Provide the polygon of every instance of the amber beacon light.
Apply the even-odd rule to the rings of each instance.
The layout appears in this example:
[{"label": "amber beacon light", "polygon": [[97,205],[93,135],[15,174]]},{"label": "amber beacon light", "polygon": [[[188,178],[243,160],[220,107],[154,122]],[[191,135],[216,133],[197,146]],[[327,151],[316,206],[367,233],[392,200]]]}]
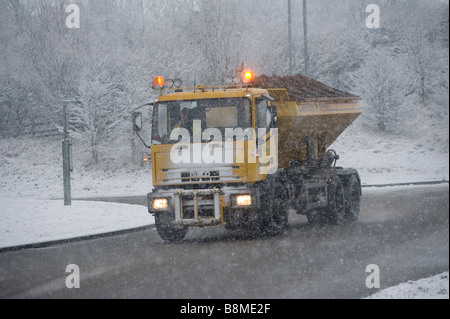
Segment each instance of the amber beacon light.
[{"label": "amber beacon light", "polygon": [[155,76],[157,77],[153,77],[153,83],[152,88],[155,89],[163,89],[165,85],[164,81],[164,77],[160,76]]},{"label": "amber beacon light", "polygon": [[254,82],[255,78],[255,75],[253,71],[250,71],[248,70],[243,72],[243,83],[246,84]]}]

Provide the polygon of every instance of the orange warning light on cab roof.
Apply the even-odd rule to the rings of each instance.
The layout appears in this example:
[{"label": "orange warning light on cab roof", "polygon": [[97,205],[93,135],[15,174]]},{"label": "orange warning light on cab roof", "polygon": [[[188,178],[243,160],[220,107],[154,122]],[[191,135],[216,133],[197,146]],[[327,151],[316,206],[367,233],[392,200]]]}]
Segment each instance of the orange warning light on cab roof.
[{"label": "orange warning light on cab roof", "polygon": [[164,87],[164,77],[160,76],[155,76],[157,77],[153,77],[153,83],[152,88],[155,89],[163,89]]},{"label": "orange warning light on cab roof", "polygon": [[253,71],[251,71],[247,70],[249,71],[244,71],[243,74],[243,83],[250,83],[254,81],[255,79],[255,75]]}]

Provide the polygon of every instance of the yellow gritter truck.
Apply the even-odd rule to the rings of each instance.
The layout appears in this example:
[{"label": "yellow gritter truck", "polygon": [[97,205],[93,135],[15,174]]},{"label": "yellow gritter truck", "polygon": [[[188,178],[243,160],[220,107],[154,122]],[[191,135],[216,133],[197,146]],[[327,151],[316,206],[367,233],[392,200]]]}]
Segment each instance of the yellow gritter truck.
[{"label": "yellow gritter truck", "polygon": [[[148,194],[148,209],[155,217],[157,230],[162,239],[169,241],[181,241],[185,236],[189,227],[200,227],[220,225],[229,229],[245,228],[269,236],[281,234],[288,222],[289,210],[306,215],[310,223],[325,223],[340,224],[357,220],[360,211],[361,181],[358,172],[354,169],[336,167],[337,153],[328,148],[349,125],[361,115],[360,98],[300,75],[283,77],[273,76],[256,76],[250,71],[244,71],[241,77],[228,78],[226,86],[208,86],[199,85],[191,88],[181,88],[181,80],[166,80],[162,77],[155,77],[153,87],[160,95],[153,103],[151,158],[152,177],[154,190]],[[133,115],[135,129],[139,135],[142,118],[140,112]]]}]

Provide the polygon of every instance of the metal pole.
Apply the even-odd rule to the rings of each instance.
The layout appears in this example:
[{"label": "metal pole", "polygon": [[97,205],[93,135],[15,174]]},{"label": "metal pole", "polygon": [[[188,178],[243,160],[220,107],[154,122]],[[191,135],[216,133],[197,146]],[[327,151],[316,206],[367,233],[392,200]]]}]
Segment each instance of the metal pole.
[{"label": "metal pole", "polygon": [[64,125],[64,140],[67,140],[68,138],[68,125],[67,108],[67,102],[65,101],[63,101],[63,107]]},{"label": "metal pole", "polygon": [[305,70],[305,75],[308,75],[309,67],[309,62],[308,43],[308,39],[307,20],[307,5],[306,0],[303,0],[303,11],[304,31],[304,50]]},{"label": "metal pole", "polygon": [[64,194],[64,206],[71,206],[71,195],[70,172],[70,158],[69,151],[70,143],[68,139],[68,125],[67,106],[67,102],[63,100],[63,105],[64,127],[64,139],[62,143],[63,159],[63,172]]},{"label": "metal pole", "polygon": [[293,57],[292,38],[292,9],[291,11],[292,5],[291,0],[288,0],[288,45],[289,65],[289,75],[292,75],[293,71]]}]

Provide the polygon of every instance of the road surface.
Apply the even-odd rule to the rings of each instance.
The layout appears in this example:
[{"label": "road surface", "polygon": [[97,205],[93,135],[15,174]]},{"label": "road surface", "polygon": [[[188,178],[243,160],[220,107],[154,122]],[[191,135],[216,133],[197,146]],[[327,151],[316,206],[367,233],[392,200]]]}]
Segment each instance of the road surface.
[{"label": "road surface", "polygon": [[[410,280],[415,280],[444,272],[449,269],[449,198],[448,185],[418,188],[386,189],[369,192],[363,196],[361,218],[354,224],[342,226],[310,226],[305,217],[291,214],[290,224],[283,235],[272,238],[265,238],[239,231],[229,232],[219,227],[199,229],[191,229],[184,241],[180,243],[164,243],[154,229],[104,238],[58,245],[53,247],[0,253],[0,298],[106,298],[197,299],[211,298],[215,299],[346,298],[362,298],[377,292],[377,288],[367,289],[366,278],[374,273],[366,273],[366,266],[378,265],[381,289]],[[78,265],[80,273],[80,288],[67,289],[66,283],[75,273],[66,271],[67,265]],[[143,198],[135,198],[141,203]]]}]

